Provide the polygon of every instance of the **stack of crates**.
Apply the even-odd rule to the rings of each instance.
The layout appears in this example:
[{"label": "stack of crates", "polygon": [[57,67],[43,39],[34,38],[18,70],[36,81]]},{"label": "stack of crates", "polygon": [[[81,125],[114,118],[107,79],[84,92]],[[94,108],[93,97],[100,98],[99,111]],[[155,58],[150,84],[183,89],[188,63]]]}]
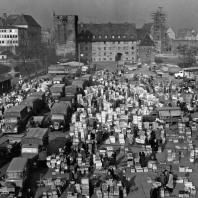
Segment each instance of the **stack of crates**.
[{"label": "stack of crates", "polygon": [[105,183],[103,183],[102,186],[102,190],[103,198],[108,198],[108,185]]},{"label": "stack of crates", "polygon": [[107,115],[105,111],[103,111],[102,110],[101,115],[102,119],[101,117],[102,124],[105,124],[106,122]]},{"label": "stack of crates", "polygon": [[89,186],[89,179],[87,178],[82,178],[81,181],[81,186],[82,190],[81,194],[87,197],[89,197],[90,196],[89,189],[90,191]]}]

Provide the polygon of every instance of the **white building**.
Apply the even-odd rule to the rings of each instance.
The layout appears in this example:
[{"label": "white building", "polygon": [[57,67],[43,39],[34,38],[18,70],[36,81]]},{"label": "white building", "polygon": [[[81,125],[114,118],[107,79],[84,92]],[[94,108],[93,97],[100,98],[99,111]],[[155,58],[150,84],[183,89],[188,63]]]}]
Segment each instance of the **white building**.
[{"label": "white building", "polygon": [[167,31],[167,33],[170,39],[175,40],[176,36],[176,35],[172,28],[169,27]]},{"label": "white building", "polygon": [[14,53],[16,52],[16,47],[18,47],[20,43],[20,39],[23,33],[24,34],[26,31],[26,29],[18,27],[6,26],[4,27],[0,27],[0,51],[10,50],[11,51]]}]

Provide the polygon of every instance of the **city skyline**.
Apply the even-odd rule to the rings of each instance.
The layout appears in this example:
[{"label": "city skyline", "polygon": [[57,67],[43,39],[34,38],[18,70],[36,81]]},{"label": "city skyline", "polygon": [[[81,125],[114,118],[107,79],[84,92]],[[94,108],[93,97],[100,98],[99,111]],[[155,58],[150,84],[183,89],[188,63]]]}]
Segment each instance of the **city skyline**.
[{"label": "city skyline", "polygon": [[159,6],[163,7],[168,17],[167,21],[167,25],[176,30],[183,27],[198,29],[196,22],[198,18],[198,13],[196,7],[198,7],[198,1],[194,0],[189,0],[188,2],[185,0],[125,0],[122,1],[118,0],[53,0],[14,0],[16,1],[8,0],[0,0],[1,7],[0,12],[1,16],[4,12],[8,14],[18,14],[22,13],[32,15],[40,25],[44,28],[53,28],[53,9],[56,14],[74,14],[79,16],[79,22],[83,22],[87,23],[91,22],[96,23],[106,23],[110,22],[115,23],[124,23],[122,22],[135,23],[138,29],[140,27],[144,24],[151,21],[150,16],[151,13],[156,10]]}]

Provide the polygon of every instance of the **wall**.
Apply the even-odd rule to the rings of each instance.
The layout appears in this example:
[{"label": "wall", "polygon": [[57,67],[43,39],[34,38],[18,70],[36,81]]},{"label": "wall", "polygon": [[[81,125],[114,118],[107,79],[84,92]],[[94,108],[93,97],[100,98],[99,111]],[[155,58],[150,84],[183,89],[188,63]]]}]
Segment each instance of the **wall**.
[{"label": "wall", "polygon": [[92,61],[115,61],[115,58],[118,52],[122,54],[122,61],[136,61],[137,59],[137,43],[135,42],[129,41],[125,42],[121,41],[120,42],[116,41],[117,42],[92,42]]},{"label": "wall", "polygon": [[54,17],[55,41],[56,47],[56,51],[57,55],[61,56],[65,56],[67,53],[71,53],[76,54],[77,52],[77,38],[76,40],[77,34],[77,25],[78,17],[75,15],[55,15]]},{"label": "wall", "polygon": [[88,61],[92,61],[92,43],[90,42],[79,42],[80,50],[80,54],[83,59],[87,59]]},{"label": "wall", "polygon": [[171,49],[172,53],[177,54],[178,50],[177,49],[179,45],[185,45],[194,47],[198,47],[198,40],[172,40],[171,43]]},{"label": "wall", "polygon": [[154,47],[146,46],[139,46],[139,56],[141,63],[150,63],[154,62]]}]

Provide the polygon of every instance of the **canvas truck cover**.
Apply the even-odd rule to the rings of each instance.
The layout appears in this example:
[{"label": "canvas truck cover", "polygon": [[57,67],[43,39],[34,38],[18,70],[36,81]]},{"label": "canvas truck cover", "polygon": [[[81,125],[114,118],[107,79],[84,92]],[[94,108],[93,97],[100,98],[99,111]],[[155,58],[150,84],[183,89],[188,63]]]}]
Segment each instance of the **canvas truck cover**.
[{"label": "canvas truck cover", "polygon": [[77,94],[77,87],[73,85],[71,85],[66,87],[65,88],[65,92],[66,96],[68,93],[73,94]]},{"label": "canvas truck cover", "polygon": [[84,75],[80,78],[83,79],[89,81],[92,75],[91,74],[87,74],[85,75]]},{"label": "canvas truck cover", "polygon": [[34,110],[38,109],[39,107],[40,109],[40,102],[39,98],[28,98],[30,97],[26,98],[23,102],[22,100],[21,105],[25,105],[30,108],[30,107]]},{"label": "canvas truck cover", "polygon": [[165,117],[170,117],[168,116],[173,117],[181,116],[181,109],[178,107],[160,107],[162,108],[158,108],[159,116],[162,117],[160,116]]},{"label": "canvas truck cover", "polygon": [[71,83],[73,84],[71,85],[76,86],[83,89],[84,88],[85,80],[83,79],[79,80],[76,80]]},{"label": "canvas truck cover", "polygon": [[59,102],[60,103],[62,103],[67,104],[71,109],[72,105],[72,104],[70,100],[69,101],[67,97],[64,97],[60,99]]},{"label": "canvas truck cover", "polygon": [[65,76],[63,75],[57,75],[59,76],[55,76],[53,79],[53,81],[64,81],[65,80]]},{"label": "canvas truck cover", "polygon": [[62,103],[54,103],[53,107],[51,109],[51,114],[58,114],[67,115],[68,108],[68,104],[66,103],[60,102]]},{"label": "canvas truck cover", "polygon": [[64,93],[65,84],[54,84],[50,89],[51,93]]},{"label": "canvas truck cover", "polygon": [[30,96],[29,94],[28,98],[39,98],[39,99],[44,101],[45,99],[45,93],[40,91],[38,92],[33,92]]},{"label": "canvas truck cover", "polygon": [[29,129],[28,133],[25,135],[26,136],[22,138],[21,143],[22,144],[32,144],[43,145],[44,141],[44,140],[48,135],[48,128],[29,128]]},{"label": "canvas truck cover", "polygon": [[12,117],[18,117],[22,118],[22,119],[26,117],[28,113],[27,108],[27,106],[25,105],[21,105],[17,106],[14,106],[10,108],[5,111],[5,118]]},{"label": "canvas truck cover", "polygon": [[184,102],[188,103],[189,104],[190,104],[193,97],[193,94],[189,93],[185,93],[187,94],[183,94],[183,98]]}]

